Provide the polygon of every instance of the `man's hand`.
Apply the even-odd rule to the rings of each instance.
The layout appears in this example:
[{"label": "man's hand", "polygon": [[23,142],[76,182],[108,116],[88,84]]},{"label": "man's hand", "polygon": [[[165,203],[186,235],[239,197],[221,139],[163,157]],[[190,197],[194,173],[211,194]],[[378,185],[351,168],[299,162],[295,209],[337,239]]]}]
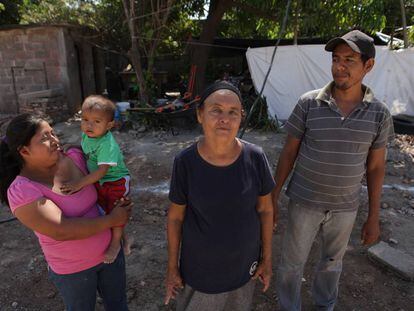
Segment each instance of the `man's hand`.
[{"label": "man's hand", "polygon": [[[293,167],[297,157],[300,147],[302,138],[299,139],[289,134],[288,134],[287,138],[279,158],[277,166],[274,177],[276,184],[272,192],[273,214],[273,231],[276,231],[278,219],[278,213],[279,207],[278,200],[284,184],[290,173]],[[302,110],[302,107],[297,108]]]},{"label": "man's hand", "polygon": [[368,200],[369,198],[368,215],[367,220],[363,226],[361,236],[361,240],[364,245],[368,245],[372,244],[378,240],[380,233],[380,229],[379,225],[381,197],[382,188],[385,172],[385,162],[386,148],[373,149],[368,153],[366,174],[367,180]]},{"label": "man's hand", "polygon": [[364,224],[362,228],[361,237],[361,242],[365,245],[370,245],[376,242],[380,236],[380,232],[379,221],[371,221],[368,219]]},{"label": "man's hand", "polygon": [[60,188],[60,190],[63,194],[68,195],[72,194],[78,191],[83,187],[79,182],[74,182],[76,183],[69,183],[63,184]]},{"label": "man's hand", "polygon": [[270,261],[265,261],[260,263],[253,277],[251,278],[254,280],[259,279],[259,280],[264,286],[262,291],[265,292],[269,287],[272,274],[272,266]]},{"label": "man's hand", "polygon": [[173,268],[175,269],[168,269],[166,278],[165,282],[166,290],[166,294],[164,302],[165,305],[168,305],[171,299],[175,299],[179,291],[179,290],[183,288],[183,282],[179,272],[178,268]]}]

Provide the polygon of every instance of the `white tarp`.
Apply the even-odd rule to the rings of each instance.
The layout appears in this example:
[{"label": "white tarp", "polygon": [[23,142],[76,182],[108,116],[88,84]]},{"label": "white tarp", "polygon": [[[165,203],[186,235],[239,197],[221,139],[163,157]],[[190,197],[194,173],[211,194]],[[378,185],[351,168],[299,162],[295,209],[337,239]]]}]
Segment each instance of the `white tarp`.
[{"label": "white tarp", "polygon": [[[276,52],[275,60],[263,93],[266,98],[270,116],[276,116],[280,120],[287,120],[300,95],[308,91],[320,88],[332,80],[330,69],[331,65],[331,53],[324,50],[324,45],[298,45],[294,46],[279,46]],[[386,103],[393,115],[400,114],[414,115],[414,48],[395,51],[390,51],[387,47],[377,46],[376,51],[375,65],[373,69],[364,79],[364,83],[372,89],[376,97]],[[255,88],[259,92],[270,64],[270,62],[274,47],[248,49],[246,55]]]}]

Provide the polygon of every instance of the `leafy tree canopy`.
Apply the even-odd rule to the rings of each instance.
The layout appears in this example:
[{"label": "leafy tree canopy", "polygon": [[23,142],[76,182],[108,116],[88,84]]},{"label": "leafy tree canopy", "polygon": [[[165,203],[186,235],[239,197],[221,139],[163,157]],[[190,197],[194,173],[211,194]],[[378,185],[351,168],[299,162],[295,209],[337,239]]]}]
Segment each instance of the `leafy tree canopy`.
[{"label": "leafy tree canopy", "polygon": [[19,5],[21,4],[21,0],[0,0],[0,25],[18,24],[20,22]]},{"label": "leafy tree canopy", "polygon": [[[354,28],[358,28],[373,32],[380,31],[391,33],[393,29],[401,27],[401,14],[400,1],[394,0],[344,0],[340,1],[328,0],[293,0],[288,25],[287,37],[293,37],[296,28],[300,37],[330,37]],[[109,47],[127,51],[129,44],[128,29],[126,23],[121,0],[0,0],[0,24],[33,23],[47,24],[52,23],[65,23],[89,26],[98,31]],[[264,38],[273,39],[277,37],[287,0],[221,0],[233,2],[232,8],[225,13],[216,36],[223,37],[254,38]],[[174,2],[168,21],[168,27],[165,27],[158,50],[162,52],[181,53],[190,34],[196,37],[201,33],[202,22],[195,20],[195,16],[205,17],[208,13],[203,10],[210,3],[216,5],[219,0],[179,0]],[[136,15],[140,17],[139,23],[143,32],[139,34],[142,41],[151,40],[151,25],[150,21],[152,5],[142,5],[143,10]],[[414,0],[405,0],[407,24],[414,24]],[[151,3],[150,0],[136,2],[138,8],[138,3]],[[414,36],[414,31],[411,29],[411,36]]]}]

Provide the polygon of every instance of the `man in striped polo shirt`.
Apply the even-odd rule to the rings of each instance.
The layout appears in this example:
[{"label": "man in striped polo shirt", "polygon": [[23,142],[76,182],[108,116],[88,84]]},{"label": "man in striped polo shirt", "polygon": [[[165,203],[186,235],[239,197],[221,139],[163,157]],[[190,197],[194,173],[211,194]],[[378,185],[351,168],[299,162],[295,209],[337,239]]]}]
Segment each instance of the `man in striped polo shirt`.
[{"label": "man in striped polo shirt", "polygon": [[393,136],[393,127],[391,115],[385,105],[376,99],[370,89],[362,83],[363,78],[374,66],[375,49],[373,39],[360,31],[354,30],[339,38],[334,38],[327,43],[325,50],[332,52],[332,70],[333,81],[321,89],[308,92],[301,97],[285,125],[288,136],[280,156],[275,175],[276,186],[273,192],[275,219],[274,224],[276,228],[278,209],[278,198],[283,185],[295,164],[294,170],[286,192],[290,199],[288,209],[288,222],[283,242],[281,262],[278,269],[277,288],[281,310],[301,310],[301,288],[303,269],[313,242],[318,232],[321,239],[321,258],[317,265],[312,291],[317,310],[333,310],[338,294],[338,283],[342,268],[342,261],[357,213],[362,177],[366,174],[369,202],[369,215],[362,229],[361,240],[366,245],[374,243],[380,235],[379,220],[380,199],[385,167],[386,145]]}]

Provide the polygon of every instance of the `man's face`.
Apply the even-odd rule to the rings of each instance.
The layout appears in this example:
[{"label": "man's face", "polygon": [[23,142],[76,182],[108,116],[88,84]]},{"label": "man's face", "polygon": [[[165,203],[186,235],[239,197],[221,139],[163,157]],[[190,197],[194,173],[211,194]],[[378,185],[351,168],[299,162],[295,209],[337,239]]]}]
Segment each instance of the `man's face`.
[{"label": "man's face", "polygon": [[333,78],[335,83],[335,87],[342,90],[346,90],[356,85],[361,84],[364,77],[372,68],[374,64],[374,59],[372,58],[368,60],[364,64],[361,58],[361,54],[358,53],[352,50],[347,44],[343,43],[338,45],[334,50],[332,54],[332,65],[331,69]]}]

